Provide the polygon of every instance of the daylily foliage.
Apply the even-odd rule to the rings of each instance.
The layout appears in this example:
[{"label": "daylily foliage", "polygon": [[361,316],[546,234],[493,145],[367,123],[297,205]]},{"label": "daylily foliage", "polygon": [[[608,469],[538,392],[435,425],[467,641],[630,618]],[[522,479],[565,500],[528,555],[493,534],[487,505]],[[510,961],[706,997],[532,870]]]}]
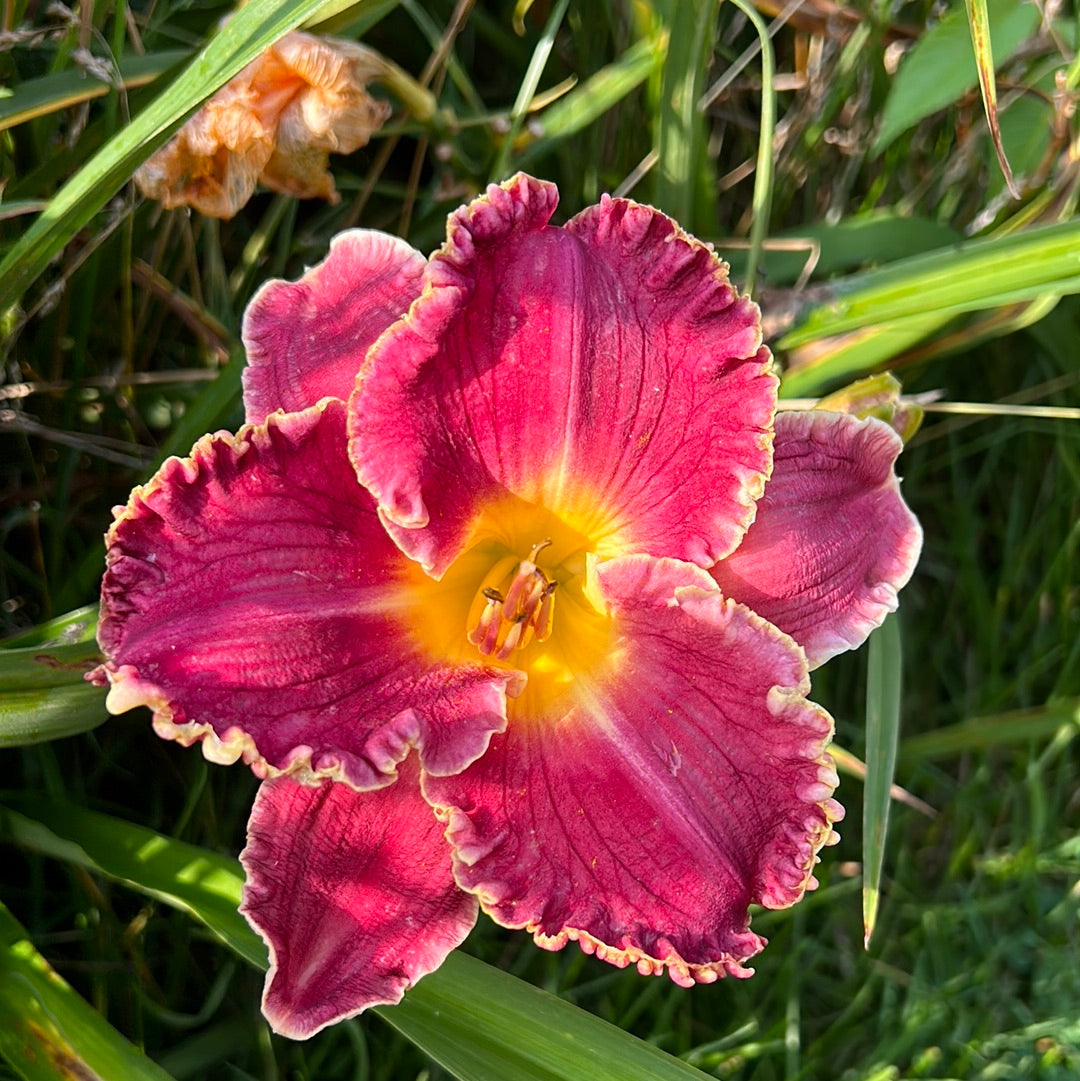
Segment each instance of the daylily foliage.
[{"label": "daylily foliage", "polygon": [[609,198],[554,228],[555,187],[520,175],[450,215],[446,244],[428,260],[396,238],[360,229],[337,237],[326,260],[295,282],[269,282],[245,316],[247,426],[205,438],[134,493],[110,530],[100,635],[112,712],[150,705],[156,730],[221,762],[246,761],[263,781],[249,824],[244,912],[271,948],[264,1009],[277,1031],[299,1038],[374,1004],[393,1002],[467,936],[479,907],[504,926],[527,929],[545,949],[574,942],[610,963],[668,975],[683,986],[741,975],[766,942],[750,929],[749,906],[787,907],[813,886],[818,849],[836,839],[831,717],[808,699],[810,668],[861,642],[895,605],[919,553],[921,530],[901,498],[893,466],[902,442],[885,422],[826,412],[775,414],[777,384],[755,306],[730,286],[725,263],[659,211]]}]

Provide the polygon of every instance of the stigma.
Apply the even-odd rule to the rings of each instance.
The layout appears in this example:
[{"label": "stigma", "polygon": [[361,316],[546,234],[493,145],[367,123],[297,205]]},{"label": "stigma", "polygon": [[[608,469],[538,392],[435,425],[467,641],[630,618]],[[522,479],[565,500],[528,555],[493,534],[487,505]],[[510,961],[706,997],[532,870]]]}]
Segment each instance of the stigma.
[{"label": "stigma", "polygon": [[537,564],[538,555],[552,543],[548,539],[533,546],[527,558],[519,561],[511,556],[497,562],[485,578],[470,609],[466,638],[485,656],[504,661],[533,642],[545,642],[552,634],[557,582],[549,578]]}]

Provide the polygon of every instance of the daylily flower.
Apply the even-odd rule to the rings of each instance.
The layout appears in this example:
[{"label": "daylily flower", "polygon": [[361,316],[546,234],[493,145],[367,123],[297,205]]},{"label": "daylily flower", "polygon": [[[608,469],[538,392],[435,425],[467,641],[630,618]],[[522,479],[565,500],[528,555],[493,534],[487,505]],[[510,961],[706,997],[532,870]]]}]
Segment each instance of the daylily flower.
[{"label": "daylily flower", "polygon": [[334,203],[340,201],[327,166],[330,152],[349,154],[363,146],[391,113],[389,103],[372,98],[366,91],[367,83],[386,74],[389,66],[378,54],[354,42],[319,37],[298,31],[285,35],[225,85],[166,144],[137,170],[133,178],[143,194],[173,208],[188,204],[206,215],[230,219],[247,203],[259,182],[272,190],[301,198],[319,197]]},{"label": "daylily flower", "polygon": [[807,699],[810,668],[862,641],[893,607],[922,541],[892,469],[902,441],[884,422],[824,412],[774,414],[777,384],[755,306],[730,286],[725,263],[656,209],[609,197],[556,229],[554,186],[520,175],[450,215],[446,244],[428,260],[397,239],[367,230],[338,235],[326,260],[297,281],[266,284],[246,313],[245,428],[202,438],[186,459],[172,459],[118,511],[109,535],[101,633],[111,712],[150,705],[156,730],[222,763],[243,759],[263,779],[248,829],[244,912],[271,948],[263,1010],[277,1031],[297,1038],[400,995],[466,937],[480,907],[504,927],[527,929],[548,950],[573,942],[606,961],[690,984],[752,974],[746,964],[766,943],[750,929],[749,905],[784,908],[813,886],[818,849],[836,839],[830,715]]}]

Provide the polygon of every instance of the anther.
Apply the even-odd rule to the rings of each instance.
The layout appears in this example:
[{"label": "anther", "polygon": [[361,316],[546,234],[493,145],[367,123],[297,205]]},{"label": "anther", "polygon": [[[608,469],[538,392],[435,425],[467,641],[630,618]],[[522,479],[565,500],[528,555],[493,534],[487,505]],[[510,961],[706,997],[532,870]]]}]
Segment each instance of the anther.
[{"label": "anther", "polygon": [[544,591],[540,603],[535,623],[535,635],[537,641],[543,643],[550,637],[553,627],[555,599],[554,595],[558,582],[550,581]]},{"label": "anther", "polygon": [[503,576],[512,570],[512,576],[505,594],[491,584],[482,587],[473,606],[466,638],[484,655],[507,661],[514,651],[526,648],[534,638],[540,642],[546,641],[552,634],[555,582],[548,579],[535,562],[540,553],[552,543],[549,539],[532,546],[528,557],[514,565],[512,560],[500,561],[486,579],[487,583],[507,580]]},{"label": "anther", "polygon": [[485,588],[482,592],[487,601],[475,625],[467,634],[468,641],[477,646],[482,655],[489,656],[495,651],[503,623],[502,615],[504,608],[503,600],[499,591],[493,588]]}]

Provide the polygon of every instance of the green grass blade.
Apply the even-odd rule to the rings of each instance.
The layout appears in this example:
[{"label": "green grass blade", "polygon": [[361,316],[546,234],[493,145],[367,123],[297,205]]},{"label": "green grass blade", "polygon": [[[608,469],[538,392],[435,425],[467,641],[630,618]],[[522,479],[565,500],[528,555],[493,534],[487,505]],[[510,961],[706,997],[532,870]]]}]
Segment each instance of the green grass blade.
[{"label": "green grass blade", "polygon": [[265,945],[237,912],[243,878],[237,861],[122,820],[70,805],[31,798],[19,804],[20,811],[0,807],[0,836],[23,847],[110,877],[191,915],[248,962],[264,969],[267,964]]},{"label": "green grass blade", "polygon": [[744,283],[744,290],[749,294],[753,294],[765,238],[768,232],[772,196],[773,162],[773,144],[776,119],[776,102],[774,86],[775,63],[771,40],[766,26],[752,5],[743,0],[733,0],[736,6],[743,12],[753,25],[760,41],[762,70],[762,90],[758,147],[752,207],[753,211]]},{"label": "green grass blade", "polygon": [[169,1081],[169,1075],[114,1029],[51,968],[46,960],[36,951],[25,930],[0,902],[0,1054],[25,1081],[71,1081],[75,1079],[122,1079],[126,1081]]},{"label": "green grass blade", "polygon": [[815,397],[832,387],[878,369],[897,358],[904,364],[916,359],[923,360],[967,349],[975,349],[983,342],[1017,332],[1040,321],[1056,307],[1062,297],[1051,293],[1042,295],[1024,304],[1004,307],[958,324],[949,316],[936,315],[925,318],[916,317],[865,328],[808,346],[809,357],[801,357],[797,351],[787,357],[792,367],[782,375],[781,396],[789,398]]},{"label": "green grass blade", "polygon": [[821,286],[824,295],[803,310],[777,344],[782,351],[830,336],[908,318],[952,315],[1030,301],[1050,293],[1064,295],[1080,292],[1080,221],[1075,219],[1008,235],[980,239],[952,248],[933,251]]},{"label": "green grass blade", "polygon": [[11,248],[0,265],[0,313],[8,310],[72,237],[111,199],[147,156],[164,143],[189,113],[271,44],[320,9],[326,0],[253,0],[230,19],[170,87],[114,137],[56,194],[49,206]]},{"label": "green grass blade", "polygon": [[0,748],[28,745],[73,735],[96,727],[106,720],[103,691],[86,683],[83,676],[102,659],[95,643],[87,642],[51,647],[35,646],[26,648],[0,650]]},{"label": "green grass blade", "polygon": [[[562,1077],[579,1081],[620,1081],[638,1077],[661,1081],[701,1081],[705,1075],[660,1050],[558,998],[472,958],[454,952],[441,967],[409,991],[402,1005],[375,1010],[403,1035],[464,1081],[553,1081]],[[111,877],[194,916],[248,962],[266,969],[266,948],[237,911],[244,876],[237,861],[109,816],[35,799],[19,803],[20,811],[0,808],[0,836],[19,845]]]},{"label": "green grass blade", "polygon": [[1034,741],[1050,738],[1064,726],[1080,727],[1080,698],[1072,698],[1029,709],[1016,710],[985,716],[971,717],[957,723],[907,738],[901,743],[900,752],[905,759],[924,759],[933,760],[950,757],[971,751],[985,751],[1000,747],[1026,745]]},{"label": "green grass blade", "polygon": [[716,19],[719,0],[664,0],[657,6],[663,14],[670,37],[663,73],[655,143],[657,154],[655,201],[658,207],[678,220],[683,227],[697,235],[715,233],[715,197],[713,185],[704,183],[712,168],[706,154],[707,134],[706,117],[699,104],[704,88],[705,73],[714,48]]},{"label": "green grass blade", "polygon": [[[90,78],[82,69],[69,69],[26,82],[13,89],[8,96],[0,99],[0,131],[32,119],[106,95],[114,88],[107,83]],[[171,50],[146,55],[121,58],[117,65],[120,85],[127,90],[148,84],[190,55],[187,50]]]},{"label": "green grass blade", "polygon": [[899,732],[902,658],[899,625],[895,615],[890,615],[871,636],[868,648],[868,670],[866,720],[866,773],[863,815],[863,904],[864,944],[868,947],[876,921]]},{"label": "green grass blade", "polygon": [[587,127],[613,108],[654,73],[662,62],[666,53],[668,38],[666,33],[659,32],[635,43],[618,59],[595,73],[546,109],[536,118],[541,134],[520,153],[517,160],[520,165],[549,152],[563,140]]},{"label": "green grass blade", "polygon": [[978,75],[981,97],[998,160],[1007,185],[1014,198],[1020,198],[1014,184],[1012,172],[1004,149],[998,117],[997,93],[987,0],[964,0],[967,14]]},{"label": "green grass blade", "polygon": [[569,0],[558,0],[551,12],[531,59],[522,81],[510,115],[509,129],[503,139],[495,162],[492,168],[491,179],[496,182],[505,179],[509,174],[513,149],[555,42],[555,38],[566,14]]}]

